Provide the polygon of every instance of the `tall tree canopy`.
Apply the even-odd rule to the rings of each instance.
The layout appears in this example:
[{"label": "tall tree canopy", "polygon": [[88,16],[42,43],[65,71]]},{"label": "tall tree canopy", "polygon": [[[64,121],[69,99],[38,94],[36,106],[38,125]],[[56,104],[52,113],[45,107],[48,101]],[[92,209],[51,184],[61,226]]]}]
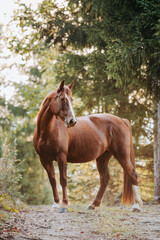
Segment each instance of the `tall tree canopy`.
[{"label": "tall tree canopy", "polygon": [[[130,85],[131,88],[138,87],[146,88],[150,91],[154,92],[154,95],[159,96],[159,87],[158,80],[160,72],[159,44],[160,24],[160,9],[158,0],[151,1],[147,0],[115,1],[95,1],[97,0],[89,1],[68,1],[68,6],[65,8],[58,8],[56,4],[50,0],[44,0],[35,11],[23,4],[20,4],[20,8],[16,14],[15,19],[23,32],[24,38],[13,37],[10,42],[12,49],[24,56],[29,57],[29,53],[38,53],[44,49],[58,46],[59,50],[67,53],[63,59],[67,63],[66,70],[67,78],[69,74],[67,70],[74,61],[74,70],[77,75],[74,77],[72,73],[70,77],[78,83],[84,81],[84,74],[89,83],[94,74],[94,80],[101,70],[101,80],[105,84],[112,80],[115,86],[120,86],[127,89]],[[32,29],[32,34],[28,31]]]}]

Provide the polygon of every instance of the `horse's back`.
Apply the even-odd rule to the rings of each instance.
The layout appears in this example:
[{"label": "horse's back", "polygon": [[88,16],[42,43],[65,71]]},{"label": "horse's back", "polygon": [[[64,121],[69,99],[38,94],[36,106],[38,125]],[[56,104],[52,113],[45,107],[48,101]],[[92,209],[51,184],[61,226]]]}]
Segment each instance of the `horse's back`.
[{"label": "horse's back", "polygon": [[106,132],[107,130],[108,132],[111,127],[114,128],[124,127],[124,123],[121,118],[118,117],[114,115],[105,113],[98,113],[100,114],[96,114],[80,117],[77,118],[78,121],[77,122],[81,124],[76,126],[78,127],[82,124],[81,123],[88,125],[88,124],[92,125],[96,129],[99,131]]}]

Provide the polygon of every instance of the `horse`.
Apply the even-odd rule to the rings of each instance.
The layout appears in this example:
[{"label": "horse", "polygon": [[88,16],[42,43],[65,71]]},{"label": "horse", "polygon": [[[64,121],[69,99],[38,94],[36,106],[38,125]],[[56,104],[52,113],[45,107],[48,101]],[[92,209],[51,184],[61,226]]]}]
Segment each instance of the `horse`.
[{"label": "horse", "polygon": [[[33,142],[35,150],[39,156],[41,162],[48,175],[53,192],[54,202],[53,207],[59,207],[58,212],[63,213],[68,211],[67,180],[67,162],[76,163],[84,163],[96,159],[97,168],[100,176],[100,186],[97,194],[94,200],[88,207],[88,209],[94,209],[100,205],[110,177],[109,174],[108,163],[112,155],[118,160],[124,171],[124,180],[122,198],[122,204],[133,204],[132,211],[139,211],[143,203],[140,196],[137,174],[135,168],[135,161],[132,137],[131,126],[129,120],[120,118],[110,114],[102,113],[79,117],[76,118],[72,106],[72,93],[71,91],[73,84],[65,85],[63,80],[57,89],[48,94],[42,103],[37,119],[37,123],[33,139]],[[53,161],[57,161],[60,175],[60,184],[62,188],[62,204],[59,206],[60,201],[57,189]]]}]

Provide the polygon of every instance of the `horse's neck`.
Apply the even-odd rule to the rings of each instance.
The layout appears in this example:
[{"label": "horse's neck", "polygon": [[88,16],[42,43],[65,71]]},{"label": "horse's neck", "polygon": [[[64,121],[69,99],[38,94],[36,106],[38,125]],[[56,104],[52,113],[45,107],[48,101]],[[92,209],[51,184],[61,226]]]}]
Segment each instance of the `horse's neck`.
[{"label": "horse's neck", "polygon": [[49,108],[45,109],[42,109],[39,114],[38,116],[37,123],[37,137],[39,138],[43,138],[41,139],[45,138],[46,135],[49,127],[49,125],[51,121],[55,116],[51,112]]}]

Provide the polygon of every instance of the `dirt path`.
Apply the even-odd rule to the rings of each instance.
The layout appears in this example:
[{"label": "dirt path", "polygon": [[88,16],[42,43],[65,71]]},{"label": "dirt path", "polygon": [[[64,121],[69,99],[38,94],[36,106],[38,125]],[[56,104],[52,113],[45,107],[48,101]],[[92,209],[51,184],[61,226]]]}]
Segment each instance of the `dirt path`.
[{"label": "dirt path", "polygon": [[79,206],[70,207],[68,213],[63,213],[61,214],[54,211],[50,212],[50,206],[33,206],[29,209],[24,210],[16,214],[12,214],[12,216],[0,229],[0,239],[11,239],[20,240],[24,239],[47,240],[86,240],[84,239],[99,240],[130,239],[152,240],[156,240],[160,239],[160,205],[145,205],[141,213],[132,213],[128,207],[116,206],[118,207],[102,207],[92,211],[85,210],[84,206],[79,207]]}]

